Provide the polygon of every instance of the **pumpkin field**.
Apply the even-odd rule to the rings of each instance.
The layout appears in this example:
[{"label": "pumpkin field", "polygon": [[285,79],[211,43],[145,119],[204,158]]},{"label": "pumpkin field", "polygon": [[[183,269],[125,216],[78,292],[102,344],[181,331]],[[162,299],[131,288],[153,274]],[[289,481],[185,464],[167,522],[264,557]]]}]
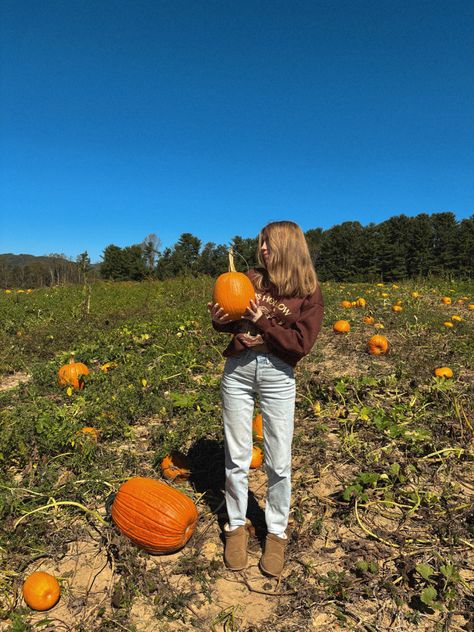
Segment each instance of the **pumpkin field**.
[{"label": "pumpkin field", "polygon": [[[201,276],[161,281],[113,282],[0,292],[0,630],[171,632],[177,630],[203,630],[232,632],[367,630],[474,631],[474,363],[474,283],[431,279],[396,283],[322,283],[325,308],[323,327],[312,352],[296,366],[297,396],[293,450],[293,488],[286,567],[280,580],[263,576],[257,568],[264,536],[265,471],[260,454],[251,470],[248,515],[251,525],[248,569],[231,573],[223,565],[224,456],[219,387],[227,336],[212,329],[207,306],[212,295],[213,278]],[[163,553],[162,534],[152,550],[139,545],[142,533],[129,538],[135,524],[125,484],[172,501],[176,519],[186,522],[186,533]],[[158,530],[165,528],[156,508],[143,506],[140,513],[154,512]],[[255,432],[255,448],[263,447]]]}]

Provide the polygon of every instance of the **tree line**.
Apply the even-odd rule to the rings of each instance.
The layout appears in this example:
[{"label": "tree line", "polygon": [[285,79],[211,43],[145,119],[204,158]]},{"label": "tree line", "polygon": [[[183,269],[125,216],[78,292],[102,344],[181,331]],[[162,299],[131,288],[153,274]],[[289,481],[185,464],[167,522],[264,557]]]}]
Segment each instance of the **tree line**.
[{"label": "tree line", "polygon": [[[304,233],[320,280],[351,281],[371,281],[376,280],[393,281],[416,277],[447,275],[470,277],[474,274],[474,216],[458,222],[452,212],[421,214],[411,218],[401,214],[380,223],[363,226],[358,222],[345,222],[326,230],[319,228],[310,229]],[[190,233],[183,233],[173,247],[159,251],[159,240],[153,235],[138,246],[121,249],[111,245],[104,250],[101,274],[104,278],[117,279],[140,279],[150,275],[160,279],[189,274],[193,275],[206,274],[214,277],[226,270],[228,245],[220,245],[210,242],[203,245],[200,239]],[[231,241],[236,253],[236,267],[241,271],[256,265],[257,239],[235,236]],[[155,253],[155,258],[150,258],[150,253]]]},{"label": "tree line", "polygon": [[[411,218],[404,215],[395,216],[381,223],[363,226],[358,222],[345,222],[326,230],[319,228],[310,229],[304,233],[320,280],[351,281],[396,281],[416,277],[439,276],[472,277],[474,273],[474,216],[458,222],[452,212],[421,214]],[[18,261],[12,262],[11,255],[0,255],[0,282],[5,287],[34,287],[64,283],[78,283],[95,278],[114,280],[126,280],[163,279],[185,275],[207,275],[215,277],[227,270],[229,244],[202,243],[200,239],[188,232],[184,232],[174,246],[161,250],[161,240],[154,234],[149,234],[141,243],[121,248],[111,243],[104,249],[101,263],[92,266],[87,252],[82,253],[73,261],[61,255],[46,257],[30,257],[21,265]],[[230,241],[234,248],[236,268],[242,271],[256,265],[257,238],[236,236]]]}]

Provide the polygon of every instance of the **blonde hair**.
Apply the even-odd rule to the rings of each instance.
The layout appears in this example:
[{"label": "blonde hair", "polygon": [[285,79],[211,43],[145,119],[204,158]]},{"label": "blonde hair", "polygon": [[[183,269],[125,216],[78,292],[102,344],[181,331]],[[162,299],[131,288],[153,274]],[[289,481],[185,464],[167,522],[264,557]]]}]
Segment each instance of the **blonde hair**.
[{"label": "blonde hair", "polygon": [[[317,276],[311,258],[306,240],[303,232],[297,224],[291,221],[278,221],[267,224],[261,231],[258,237],[257,261],[263,270],[258,270],[255,281],[258,289],[263,290],[269,290],[272,286],[280,296],[293,297],[303,297],[313,293],[316,289],[318,284]],[[267,263],[262,259],[261,248],[264,239],[267,243],[269,252]]]}]

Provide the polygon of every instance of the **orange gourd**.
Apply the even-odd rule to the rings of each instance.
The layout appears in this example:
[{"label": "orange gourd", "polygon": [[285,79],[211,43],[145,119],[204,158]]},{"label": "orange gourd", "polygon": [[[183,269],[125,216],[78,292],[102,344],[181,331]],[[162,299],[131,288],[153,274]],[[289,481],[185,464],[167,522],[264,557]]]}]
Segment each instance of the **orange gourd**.
[{"label": "orange gourd", "polygon": [[76,389],[83,389],[85,384],[83,377],[84,376],[89,374],[89,369],[85,364],[75,361],[74,354],[71,354],[69,362],[60,368],[58,372],[58,384],[61,386],[70,386]]},{"label": "orange gourd", "polygon": [[254,417],[252,424],[252,427],[253,433],[256,439],[261,441],[262,439],[263,441],[263,418],[261,412]]},{"label": "orange gourd", "polygon": [[403,311],[403,307],[399,304],[394,304],[391,309],[392,309],[392,311],[398,313]]},{"label": "orange gourd", "polygon": [[188,458],[182,453],[178,451],[173,451],[166,455],[161,462],[161,472],[164,478],[174,481],[182,481],[188,479],[190,475],[190,466]]},{"label": "orange gourd", "polygon": [[370,316],[364,316],[363,321],[366,324],[374,324],[375,320],[374,317]]},{"label": "orange gourd", "polygon": [[439,367],[434,370],[434,375],[437,377],[448,378],[452,378],[453,376],[453,372],[451,368],[447,367]]},{"label": "orange gourd", "polygon": [[229,316],[229,320],[238,320],[243,316],[250,304],[250,300],[255,300],[255,293],[254,288],[250,280],[245,274],[236,271],[234,263],[233,252],[233,248],[229,248],[229,271],[220,275],[215,282],[213,293],[213,302],[218,303]]},{"label": "orange gourd", "polygon": [[250,469],[255,469],[261,467],[262,463],[263,463],[263,456],[264,458],[263,452],[261,448],[255,445],[252,448],[252,457],[250,465]]},{"label": "orange gourd", "polygon": [[389,343],[386,337],[378,334],[371,337],[368,342],[368,350],[371,355],[382,355],[387,353],[389,349]]},{"label": "orange gourd", "polygon": [[48,610],[54,606],[58,601],[60,597],[60,586],[56,578],[47,572],[41,571],[36,571],[27,577],[23,584],[22,591],[24,600],[29,607],[35,610],[42,611]]},{"label": "orange gourd", "polygon": [[452,301],[453,300],[449,297],[444,296],[444,297],[441,298],[441,302],[446,305],[451,305]]},{"label": "orange gourd", "polygon": [[82,427],[77,433],[78,437],[79,436],[90,438],[91,441],[96,442],[98,441],[99,433],[99,432],[96,428],[92,427]]},{"label": "orange gourd", "polygon": [[342,300],[340,304],[343,308],[347,309],[352,307],[352,302],[347,300]]},{"label": "orange gourd", "polygon": [[345,320],[337,320],[333,325],[333,331],[336,333],[348,333],[350,330],[350,325],[349,321]]},{"label": "orange gourd", "polygon": [[161,481],[143,477],[134,477],[125,482],[119,489],[114,500],[111,512],[113,521],[122,533],[138,546],[151,553],[160,554],[171,553],[180,549],[187,543],[194,530],[198,516],[196,507],[192,499],[180,491]]}]

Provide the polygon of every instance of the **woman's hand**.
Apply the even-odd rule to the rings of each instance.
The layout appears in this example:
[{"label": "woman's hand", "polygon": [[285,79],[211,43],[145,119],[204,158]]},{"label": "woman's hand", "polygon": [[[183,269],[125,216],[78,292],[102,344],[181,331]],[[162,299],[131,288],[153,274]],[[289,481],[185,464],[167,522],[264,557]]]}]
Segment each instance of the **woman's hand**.
[{"label": "woman's hand", "polygon": [[224,312],[224,310],[218,303],[212,304],[210,301],[207,306],[211,316],[212,320],[219,324],[223,324],[229,322],[229,314]]},{"label": "woman's hand", "polygon": [[250,307],[248,307],[243,317],[249,320],[254,323],[263,316],[263,311],[260,309],[258,301],[250,300]]}]

